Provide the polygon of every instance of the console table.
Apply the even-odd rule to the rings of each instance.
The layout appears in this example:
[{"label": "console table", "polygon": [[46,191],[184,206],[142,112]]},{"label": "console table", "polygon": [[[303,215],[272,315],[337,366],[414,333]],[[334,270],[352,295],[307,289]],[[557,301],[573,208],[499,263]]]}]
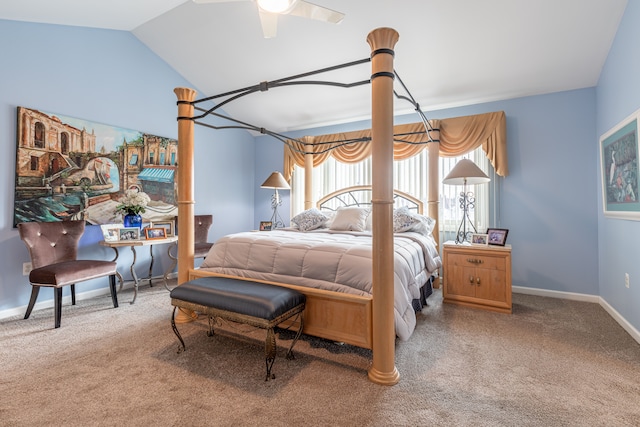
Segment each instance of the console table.
[{"label": "console table", "polygon": [[[119,253],[118,249],[122,247],[130,247],[133,254],[133,259],[130,267],[130,271],[134,282],[134,296],[130,304],[134,304],[137,296],[138,288],[141,279],[139,279],[135,271],[135,265],[137,257],[135,247],[149,246],[150,250],[150,258],[149,273],[147,278],[141,280],[148,280],[152,286],[152,271],[154,259],[153,252],[153,246],[167,244],[177,242],[179,236],[168,236],[170,237],[155,239],[141,239],[117,241],[101,241],[100,245],[112,248],[115,252],[114,262],[119,258]],[[167,276],[167,272],[163,276],[165,288],[169,289],[166,282]]]}]

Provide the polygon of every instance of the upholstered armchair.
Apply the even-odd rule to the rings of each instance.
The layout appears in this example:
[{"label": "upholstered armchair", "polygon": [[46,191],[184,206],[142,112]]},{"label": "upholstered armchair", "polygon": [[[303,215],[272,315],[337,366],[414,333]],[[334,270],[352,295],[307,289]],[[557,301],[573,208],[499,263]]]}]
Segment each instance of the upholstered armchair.
[{"label": "upholstered armchair", "polygon": [[[208,232],[213,223],[213,215],[194,215],[194,259],[205,258],[214,243],[208,241]],[[169,290],[167,283],[168,277],[168,273],[174,269],[177,264],[177,256],[173,252],[178,243],[170,246],[168,250],[168,255],[173,261],[172,265],[164,276],[165,287]],[[178,217],[174,216],[175,232],[178,236]]]},{"label": "upholstered armchair", "polygon": [[17,224],[20,237],[28,248],[33,268],[29,275],[29,281],[32,286],[32,292],[24,319],[29,318],[39,293],[41,287],[50,287],[54,289],[54,306],[55,328],[60,328],[62,305],[62,288],[70,285],[72,305],[76,304],[75,287],[76,283],[102,277],[109,276],[109,284],[111,296],[114,307],[118,307],[116,284],[117,265],[114,261],[77,259],[78,243],[85,229],[85,221],[63,221],[61,222],[30,222]]}]

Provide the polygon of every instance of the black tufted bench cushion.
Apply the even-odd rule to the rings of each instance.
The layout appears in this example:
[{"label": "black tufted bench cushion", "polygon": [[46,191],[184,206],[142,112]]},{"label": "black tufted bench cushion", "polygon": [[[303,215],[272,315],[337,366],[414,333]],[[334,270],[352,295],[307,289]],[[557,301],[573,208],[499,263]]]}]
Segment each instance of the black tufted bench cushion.
[{"label": "black tufted bench cushion", "polygon": [[[184,308],[208,315],[209,321],[209,336],[213,335],[213,319],[217,317],[228,320],[266,329],[267,333],[265,345],[266,367],[267,371],[266,380],[276,377],[270,371],[275,360],[276,348],[274,328],[281,323],[303,311],[305,304],[305,295],[295,290],[279,286],[246,280],[223,277],[203,277],[185,283],[174,288],[170,294],[172,304],[174,308],[171,320],[172,327],[181,344],[179,351],[184,351],[186,347],[182,338],[176,327],[175,316],[177,308]],[[287,359],[293,358],[292,350],[303,329],[303,317],[299,316],[299,329],[287,353]]]}]

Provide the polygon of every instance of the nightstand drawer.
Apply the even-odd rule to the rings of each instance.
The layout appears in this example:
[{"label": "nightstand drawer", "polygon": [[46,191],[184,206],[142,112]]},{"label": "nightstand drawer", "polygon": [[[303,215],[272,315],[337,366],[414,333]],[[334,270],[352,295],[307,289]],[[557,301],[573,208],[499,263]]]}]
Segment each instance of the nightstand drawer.
[{"label": "nightstand drawer", "polygon": [[451,254],[449,257],[449,262],[454,266],[469,267],[491,269],[504,271],[506,268],[505,258],[502,256],[480,256],[476,254],[467,254],[462,253],[458,254]]}]

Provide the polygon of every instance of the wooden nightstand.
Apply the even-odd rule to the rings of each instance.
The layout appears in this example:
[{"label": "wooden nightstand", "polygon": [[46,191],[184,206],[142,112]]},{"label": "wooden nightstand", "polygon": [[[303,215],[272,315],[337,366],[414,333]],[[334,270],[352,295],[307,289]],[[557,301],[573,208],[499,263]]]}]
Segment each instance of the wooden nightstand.
[{"label": "wooden nightstand", "polygon": [[511,246],[480,245],[458,244],[454,242],[446,242],[443,246],[443,274],[444,278],[443,293],[443,302],[479,308],[506,313],[512,313],[511,251]]}]

